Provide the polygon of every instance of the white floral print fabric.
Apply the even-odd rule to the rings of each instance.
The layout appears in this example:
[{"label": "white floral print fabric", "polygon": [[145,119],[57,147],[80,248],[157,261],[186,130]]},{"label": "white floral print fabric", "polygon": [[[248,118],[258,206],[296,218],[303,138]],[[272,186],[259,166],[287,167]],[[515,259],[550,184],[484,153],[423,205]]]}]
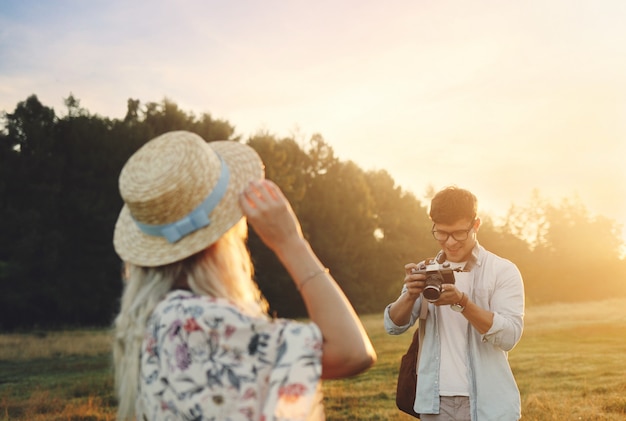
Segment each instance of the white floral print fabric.
[{"label": "white floral print fabric", "polygon": [[155,309],[149,321],[142,347],[140,388],[137,409],[145,420],[189,420],[200,421],[211,420],[236,421],[323,420],[321,381],[322,335],[315,323],[304,323],[283,319],[257,318],[244,315],[228,300],[195,295],[189,291],[177,290],[169,293]]}]

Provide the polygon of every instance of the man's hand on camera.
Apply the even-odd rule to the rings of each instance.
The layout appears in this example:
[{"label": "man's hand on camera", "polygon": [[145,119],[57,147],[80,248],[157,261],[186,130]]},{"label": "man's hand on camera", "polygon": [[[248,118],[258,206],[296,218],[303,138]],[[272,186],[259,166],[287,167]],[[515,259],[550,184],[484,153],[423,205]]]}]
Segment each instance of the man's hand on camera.
[{"label": "man's hand on camera", "polygon": [[412,299],[415,300],[420,296],[425,286],[426,275],[422,274],[416,274],[412,272],[417,269],[417,265],[413,263],[408,263],[410,264],[405,265],[405,275],[404,282],[407,288],[407,292]]},{"label": "man's hand on camera", "polygon": [[439,299],[433,302],[437,306],[457,304],[462,299],[463,295],[456,287],[454,284],[442,284],[441,287],[442,288]]}]

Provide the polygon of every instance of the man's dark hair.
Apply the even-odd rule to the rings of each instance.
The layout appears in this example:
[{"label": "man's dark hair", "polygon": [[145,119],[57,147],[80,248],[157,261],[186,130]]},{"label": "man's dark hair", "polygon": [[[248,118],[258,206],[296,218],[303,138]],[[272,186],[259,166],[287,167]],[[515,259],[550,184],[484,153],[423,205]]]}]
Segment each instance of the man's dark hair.
[{"label": "man's dark hair", "polygon": [[477,200],[476,196],[467,190],[452,186],[445,188],[437,193],[433,198],[431,202],[430,213],[430,218],[434,223],[453,224],[462,219],[469,219],[473,221],[477,215]]}]

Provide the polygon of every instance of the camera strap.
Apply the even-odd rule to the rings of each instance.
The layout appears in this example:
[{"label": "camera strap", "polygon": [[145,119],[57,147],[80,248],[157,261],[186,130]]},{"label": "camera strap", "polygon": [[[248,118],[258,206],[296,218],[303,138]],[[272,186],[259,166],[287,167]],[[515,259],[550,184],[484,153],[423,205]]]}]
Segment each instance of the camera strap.
[{"label": "camera strap", "polygon": [[420,312],[418,329],[419,341],[419,345],[417,354],[416,369],[416,374],[419,368],[419,362],[421,354],[424,337],[425,333],[426,321],[428,313],[428,308],[429,304],[426,300],[422,299],[422,302]]}]

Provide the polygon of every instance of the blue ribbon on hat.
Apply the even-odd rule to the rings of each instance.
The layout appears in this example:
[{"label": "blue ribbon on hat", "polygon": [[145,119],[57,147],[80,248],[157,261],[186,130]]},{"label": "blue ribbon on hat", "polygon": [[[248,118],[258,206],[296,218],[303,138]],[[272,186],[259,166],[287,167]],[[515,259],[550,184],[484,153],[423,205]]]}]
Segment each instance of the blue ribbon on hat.
[{"label": "blue ribbon on hat", "polygon": [[158,225],[145,224],[133,219],[138,228],[144,233],[152,236],[165,237],[169,243],[175,243],[185,236],[211,224],[209,215],[219,203],[227,190],[229,178],[229,168],[220,156],[221,164],[221,171],[220,176],[214,188],[206,199],[197,207],[184,217],[171,223]]}]

